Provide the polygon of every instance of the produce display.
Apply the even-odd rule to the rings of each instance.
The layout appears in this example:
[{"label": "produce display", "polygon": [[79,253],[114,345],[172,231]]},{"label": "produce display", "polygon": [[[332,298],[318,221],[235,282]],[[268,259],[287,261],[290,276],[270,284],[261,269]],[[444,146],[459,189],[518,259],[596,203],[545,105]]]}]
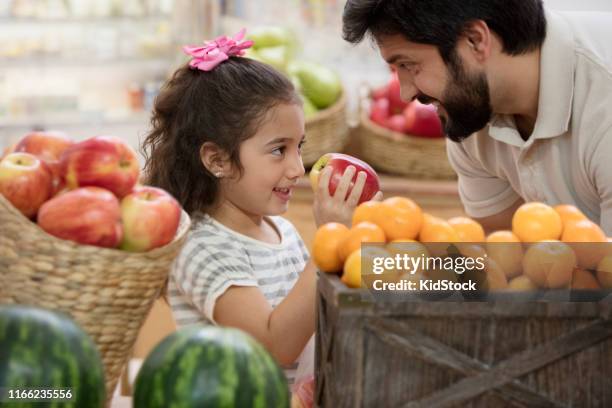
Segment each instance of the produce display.
[{"label": "produce display", "polygon": [[288,408],[290,404],[290,394],[284,373],[264,347],[247,334],[237,329],[208,326],[191,326],[180,330],[165,338],[147,357],[136,379],[134,393],[134,408],[198,407],[242,407],[265,408]]},{"label": "produce display", "polygon": [[329,183],[329,194],[333,196],[347,167],[354,166],[356,170],[351,182],[347,195],[351,192],[359,172],[365,172],[366,179],[363,191],[358,202],[361,203],[365,201],[371,200],[380,189],[378,176],[374,169],[368,164],[361,160],[346,154],[336,153],[328,153],[319,158],[312,167],[309,176],[313,191],[316,191],[319,181],[320,175],[324,168],[331,167],[332,171]]},{"label": "produce display", "polygon": [[288,75],[303,98],[305,117],[310,118],[318,112],[331,106],[339,99],[342,92],[342,86],[339,76],[331,69],[316,62],[296,60],[299,47],[298,40],[292,31],[284,27],[272,26],[261,26],[251,30],[247,34],[247,38],[254,41],[253,48],[247,50],[245,56],[268,64]]},{"label": "produce display", "polygon": [[[105,405],[105,387],[103,367],[97,348],[90,338],[67,315],[47,310],[24,306],[0,306],[0,389],[11,394],[3,394],[2,408],[23,407],[60,406],[68,408],[79,408],[83,407],[100,408]],[[26,392],[25,396],[20,392]]]},{"label": "produce display", "polygon": [[[341,281],[353,288],[362,288],[362,265],[365,273],[371,273],[373,258],[393,258],[398,254],[416,258],[441,255],[440,247],[445,255],[450,243],[458,250],[460,256],[483,259],[485,287],[490,290],[582,289],[603,290],[612,289],[612,244],[598,225],[589,220],[576,207],[569,205],[550,206],[537,202],[523,204],[513,215],[512,230],[496,231],[486,236],[483,227],[476,221],[467,217],[455,217],[447,220],[425,213],[413,200],[403,197],[391,197],[381,202],[365,201],[354,211],[351,229],[339,223],[328,223],[318,229],[314,237],[312,256],[318,268],[324,272],[341,274]],[[423,269],[409,272],[393,270],[385,271],[383,278],[389,281],[436,279],[436,271]],[[361,247],[362,243],[373,243],[380,245]]]},{"label": "produce display", "polygon": [[400,83],[397,75],[394,71],[389,81],[384,87],[376,89],[371,93],[371,104],[369,114],[370,120],[381,127],[388,129],[401,134],[427,138],[440,138],[444,137],[442,125],[435,106],[422,104],[416,99],[410,102],[405,102],[401,99],[400,92]]},{"label": "produce display", "polygon": [[140,252],[163,246],[172,241],[178,228],[181,215],[180,205],[171,195],[161,189],[137,184],[140,170],[137,156],[133,149],[120,139],[112,136],[97,136],[77,143],[64,134],[57,132],[34,132],[27,135],[0,159],[0,193],[25,216],[36,222],[46,232],[59,238],[73,241],[82,244]]}]

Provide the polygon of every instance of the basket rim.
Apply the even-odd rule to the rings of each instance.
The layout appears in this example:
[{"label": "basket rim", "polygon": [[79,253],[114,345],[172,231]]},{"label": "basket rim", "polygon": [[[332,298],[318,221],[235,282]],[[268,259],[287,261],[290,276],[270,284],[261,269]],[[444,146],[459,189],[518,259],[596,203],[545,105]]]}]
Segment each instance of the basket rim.
[{"label": "basket rim", "polygon": [[172,250],[174,246],[184,238],[190,229],[191,224],[191,220],[188,214],[181,207],[181,217],[177,231],[172,241],[165,245],[145,252],[131,252],[115,248],[109,248],[91,245],[82,244],[72,241],[59,238],[52,235],[43,230],[37,223],[25,216],[16,208],[0,193],[0,212],[5,210],[21,224],[23,224],[27,232],[38,236],[42,239],[49,240],[65,246],[71,250],[77,250],[83,252],[95,252],[98,256],[106,254],[114,257],[118,256],[139,258],[144,256],[149,257],[156,257]]},{"label": "basket rim", "polygon": [[447,141],[446,137],[435,138],[421,137],[410,134],[400,133],[383,127],[377,124],[370,119],[368,113],[365,109],[362,109],[361,114],[361,124],[363,126],[377,135],[399,143],[405,142],[416,143],[426,143],[429,145],[435,144],[442,145],[446,145]]},{"label": "basket rim", "polygon": [[347,100],[346,93],[342,87],[340,95],[336,101],[333,104],[326,108],[318,111],[312,116],[306,119],[305,122],[306,125],[325,119],[336,114],[345,108]]}]

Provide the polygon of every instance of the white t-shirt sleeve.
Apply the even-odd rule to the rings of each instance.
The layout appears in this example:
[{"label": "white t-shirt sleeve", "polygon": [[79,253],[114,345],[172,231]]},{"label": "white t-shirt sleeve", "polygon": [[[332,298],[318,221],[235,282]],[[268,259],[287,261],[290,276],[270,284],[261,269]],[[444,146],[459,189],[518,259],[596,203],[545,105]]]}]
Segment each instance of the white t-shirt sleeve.
[{"label": "white t-shirt sleeve", "polygon": [[184,247],[176,263],[178,267],[173,270],[173,277],[177,287],[185,296],[209,321],[214,322],[214,307],[217,300],[230,286],[257,286],[257,281],[250,265],[244,253],[230,243],[223,242],[213,245],[208,242],[204,245],[193,243]]},{"label": "white t-shirt sleeve", "polygon": [[478,161],[472,158],[461,143],[456,143],[451,141],[447,141],[447,154],[451,165],[458,175],[458,184],[459,194],[466,213],[470,216],[476,218],[486,217],[495,215],[505,210],[515,203],[520,197],[514,190],[508,181],[498,177],[487,171],[483,166],[479,165]]},{"label": "white t-shirt sleeve", "polygon": [[612,236],[612,173],[610,163],[612,157],[610,154],[610,146],[612,143],[612,129],[609,129],[605,135],[600,140],[597,147],[594,150],[593,157],[591,163],[593,170],[594,180],[597,191],[600,197],[600,226],[608,237]]}]

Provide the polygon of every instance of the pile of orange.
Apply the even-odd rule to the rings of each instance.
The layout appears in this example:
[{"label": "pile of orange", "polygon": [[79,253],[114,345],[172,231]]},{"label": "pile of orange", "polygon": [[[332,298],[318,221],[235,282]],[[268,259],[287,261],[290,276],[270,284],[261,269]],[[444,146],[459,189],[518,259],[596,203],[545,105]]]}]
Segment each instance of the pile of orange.
[{"label": "pile of orange", "polygon": [[[410,199],[403,197],[392,197],[381,202],[369,201],[358,206],[354,212],[351,227],[336,223],[322,225],[315,234],[312,255],[315,263],[320,270],[329,273],[341,273],[341,280],[349,287],[361,287],[361,263],[371,261],[372,257],[384,255],[392,257],[399,251],[409,253],[413,256],[440,256],[435,251],[435,243],[454,243],[465,256],[482,256],[486,259],[485,270],[489,289],[531,290],[537,288],[566,288],[593,289],[612,288],[612,245],[600,227],[591,221],[576,207],[569,205],[550,206],[536,202],[523,204],[513,215],[512,230],[496,231],[487,236],[482,226],[476,221],[467,217],[456,217],[446,220],[423,212],[420,206]],[[362,255],[361,243],[373,243],[381,245],[366,247],[368,252]],[[414,243],[406,247],[405,241]]]}]

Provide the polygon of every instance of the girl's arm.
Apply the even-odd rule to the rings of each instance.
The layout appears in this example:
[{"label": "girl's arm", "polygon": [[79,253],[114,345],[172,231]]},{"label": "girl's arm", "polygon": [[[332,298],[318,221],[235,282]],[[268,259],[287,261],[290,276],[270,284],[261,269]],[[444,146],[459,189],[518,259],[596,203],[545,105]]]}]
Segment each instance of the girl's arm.
[{"label": "girl's arm", "polygon": [[[263,344],[282,365],[292,364],[298,357],[315,330],[316,290],[316,267],[313,262],[309,261],[292,289],[283,301],[274,310],[258,287],[233,286],[217,299],[213,313],[214,320],[221,325],[236,327],[252,335]],[[366,173],[360,172],[350,194],[348,194],[352,178],[356,170],[354,166],[349,166],[345,171],[333,196],[329,195],[328,186],[331,175],[331,168],[325,168],[321,175],[315,197],[313,209],[317,225],[332,221],[340,222],[350,225],[352,215],[365,184]],[[380,200],[383,195],[379,192],[375,199]]]},{"label": "girl's arm", "polygon": [[281,365],[287,365],[293,363],[297,358],[314,332],[315,326],[316,278],[316,268],[313,263],[309,261],[292,289],[282,302],[274,310],[270,305],[259,288],[233,286],[217,299],[214,310],[214,319],[219,325],[235,327],[243,330],[253,336],[265,346]]}]

